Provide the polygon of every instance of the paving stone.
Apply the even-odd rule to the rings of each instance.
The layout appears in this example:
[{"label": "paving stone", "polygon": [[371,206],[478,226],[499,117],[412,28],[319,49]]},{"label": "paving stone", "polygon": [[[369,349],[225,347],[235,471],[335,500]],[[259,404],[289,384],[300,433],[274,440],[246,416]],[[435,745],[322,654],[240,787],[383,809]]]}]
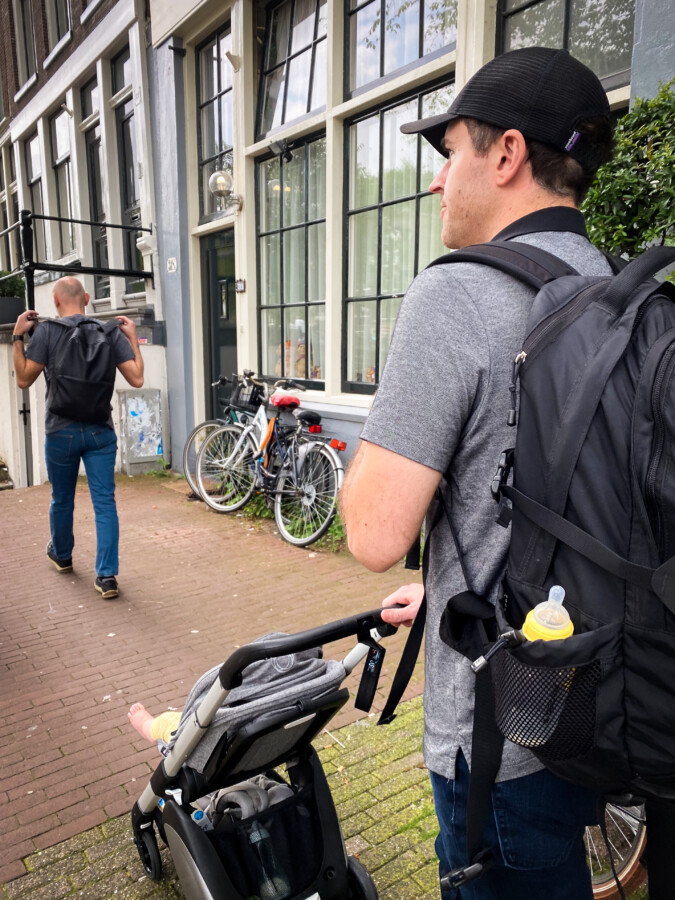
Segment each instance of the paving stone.
[{"label": "paving stone", "polygon": [[30,870],[35,870],[48,865],[89,847],[101,840],[103,836],[99,828],[95,828],[53,846],[37,852],[25,860]]}]

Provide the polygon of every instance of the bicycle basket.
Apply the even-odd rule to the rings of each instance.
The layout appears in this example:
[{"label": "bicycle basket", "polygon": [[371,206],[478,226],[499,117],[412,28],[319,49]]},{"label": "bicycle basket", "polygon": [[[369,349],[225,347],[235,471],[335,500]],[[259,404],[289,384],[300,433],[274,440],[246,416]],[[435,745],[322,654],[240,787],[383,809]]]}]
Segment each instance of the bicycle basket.
[{"label": "bicycle basket", "polygon": [[239,410],[247,412],[255,413],[259,407],[263,402],[263,390],[258,386],[253,384],[237,382],[234,388],[229,401],[231,406]]}]

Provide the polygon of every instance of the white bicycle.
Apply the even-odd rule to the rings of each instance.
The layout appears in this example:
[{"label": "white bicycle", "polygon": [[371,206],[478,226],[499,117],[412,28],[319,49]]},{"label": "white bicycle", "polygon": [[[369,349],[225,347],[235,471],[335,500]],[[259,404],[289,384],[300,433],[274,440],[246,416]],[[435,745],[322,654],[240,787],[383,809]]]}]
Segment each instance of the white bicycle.
[{"label": "white bicycle", "polygon": [[[316,411],[299,409],[299,399],[284,393],[269,394],[270,384],[246,369],[236,386],[230,401],[232,407],[251,413],[253,418],[243,427],[229,424],[212,431],[202,443],[196,462],[196,484],[202,497],[209,507],[218,512],[231,512],[242,508],[256,491],[263,493],[269,506],[273,508],[277,527],[282,537],[294,546],[307,546],[322,536],[328,529],[336,513],[336,498],[344,477],[344,467],[338,453],[346,448],[344,441],[321,439],[321,417]],[[273,383],[274,390],[305,390],[302,386],[286,378]],[[266,409],[268,399],[275,412],[268,417]]]}]

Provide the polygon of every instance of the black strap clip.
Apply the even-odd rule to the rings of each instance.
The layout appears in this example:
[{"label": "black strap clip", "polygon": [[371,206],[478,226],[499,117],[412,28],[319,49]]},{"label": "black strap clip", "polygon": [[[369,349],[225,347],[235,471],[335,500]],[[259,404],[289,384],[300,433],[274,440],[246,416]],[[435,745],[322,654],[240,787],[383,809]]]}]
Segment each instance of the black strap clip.
[{"label": "black strap clip", "polygon": [[355,701],[355,708],[366,712],[370,711],[379,680],[386,649],[370,638],[367,642],[369,647]]},{"label": "black strap clip", "polygon": [[511,448],[505,450],[501,453],[496,471],[491,484],[491,493],[494,500],[499,503],[501,496],[501,489],[503,485],[507,483],[514,461],[514,450]]},{"label": "black strap clip", "polygon": [[453,870],[439,880],[443,891],[461,886],[480,877],[483,873],[493,865],[494,861],[490,850],[480,850],[474,857],[471,863],[465,866]]}]

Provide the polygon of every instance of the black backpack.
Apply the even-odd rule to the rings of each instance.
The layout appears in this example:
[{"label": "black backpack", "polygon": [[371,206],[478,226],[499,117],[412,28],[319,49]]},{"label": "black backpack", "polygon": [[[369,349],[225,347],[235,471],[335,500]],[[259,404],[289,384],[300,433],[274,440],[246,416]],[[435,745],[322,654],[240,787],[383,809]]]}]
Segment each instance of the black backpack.
[{"label": "black backpack", "polygon": [[[522,350],[514,360],[510,402],[505,397],[505,415],[518,428],[515,447],[503,451],[491,489],[498,504],[497,523],[512,527],[502,602],[496,608],[469,590],[450,599],[441,623],[441,636],[450,646],[478,662],[472,775],[473,807],[469,799],[468,860],[480,863],[479,838],[491,786],[499,766],[503,737],[528,748],[555,774],[608,796],[675,798],[675,288],[650,277],[675,260],[675,248],[652,248],[630,263],[607,257],[615,274],[602,277],[581,276],[553,255],[520,242],[503,241],[468,247],[431,263],[478,262],[506,272],[536,288]],[[565,604],[574,624],[574,635],[563,640],[520,643],[519,631],[529,610],[543,600],[554,583],[566,588]],[[380,722],[390,721],[416,656],[424,623],[423,610],[412,635]],[[477,766],[488,789],[473,789]]]},{"label": "black backpack", "polygon": [[76,421],[105,425],[109,421],[116,371],[115,354],[110,335],[119,326],[115,320],[105,323],[86,317],[75,323],[61,319],[48,320],[63,329],[63,334],[59,336],[49,368],[50,383],[47,398],[47,407],[51,413]]}]

